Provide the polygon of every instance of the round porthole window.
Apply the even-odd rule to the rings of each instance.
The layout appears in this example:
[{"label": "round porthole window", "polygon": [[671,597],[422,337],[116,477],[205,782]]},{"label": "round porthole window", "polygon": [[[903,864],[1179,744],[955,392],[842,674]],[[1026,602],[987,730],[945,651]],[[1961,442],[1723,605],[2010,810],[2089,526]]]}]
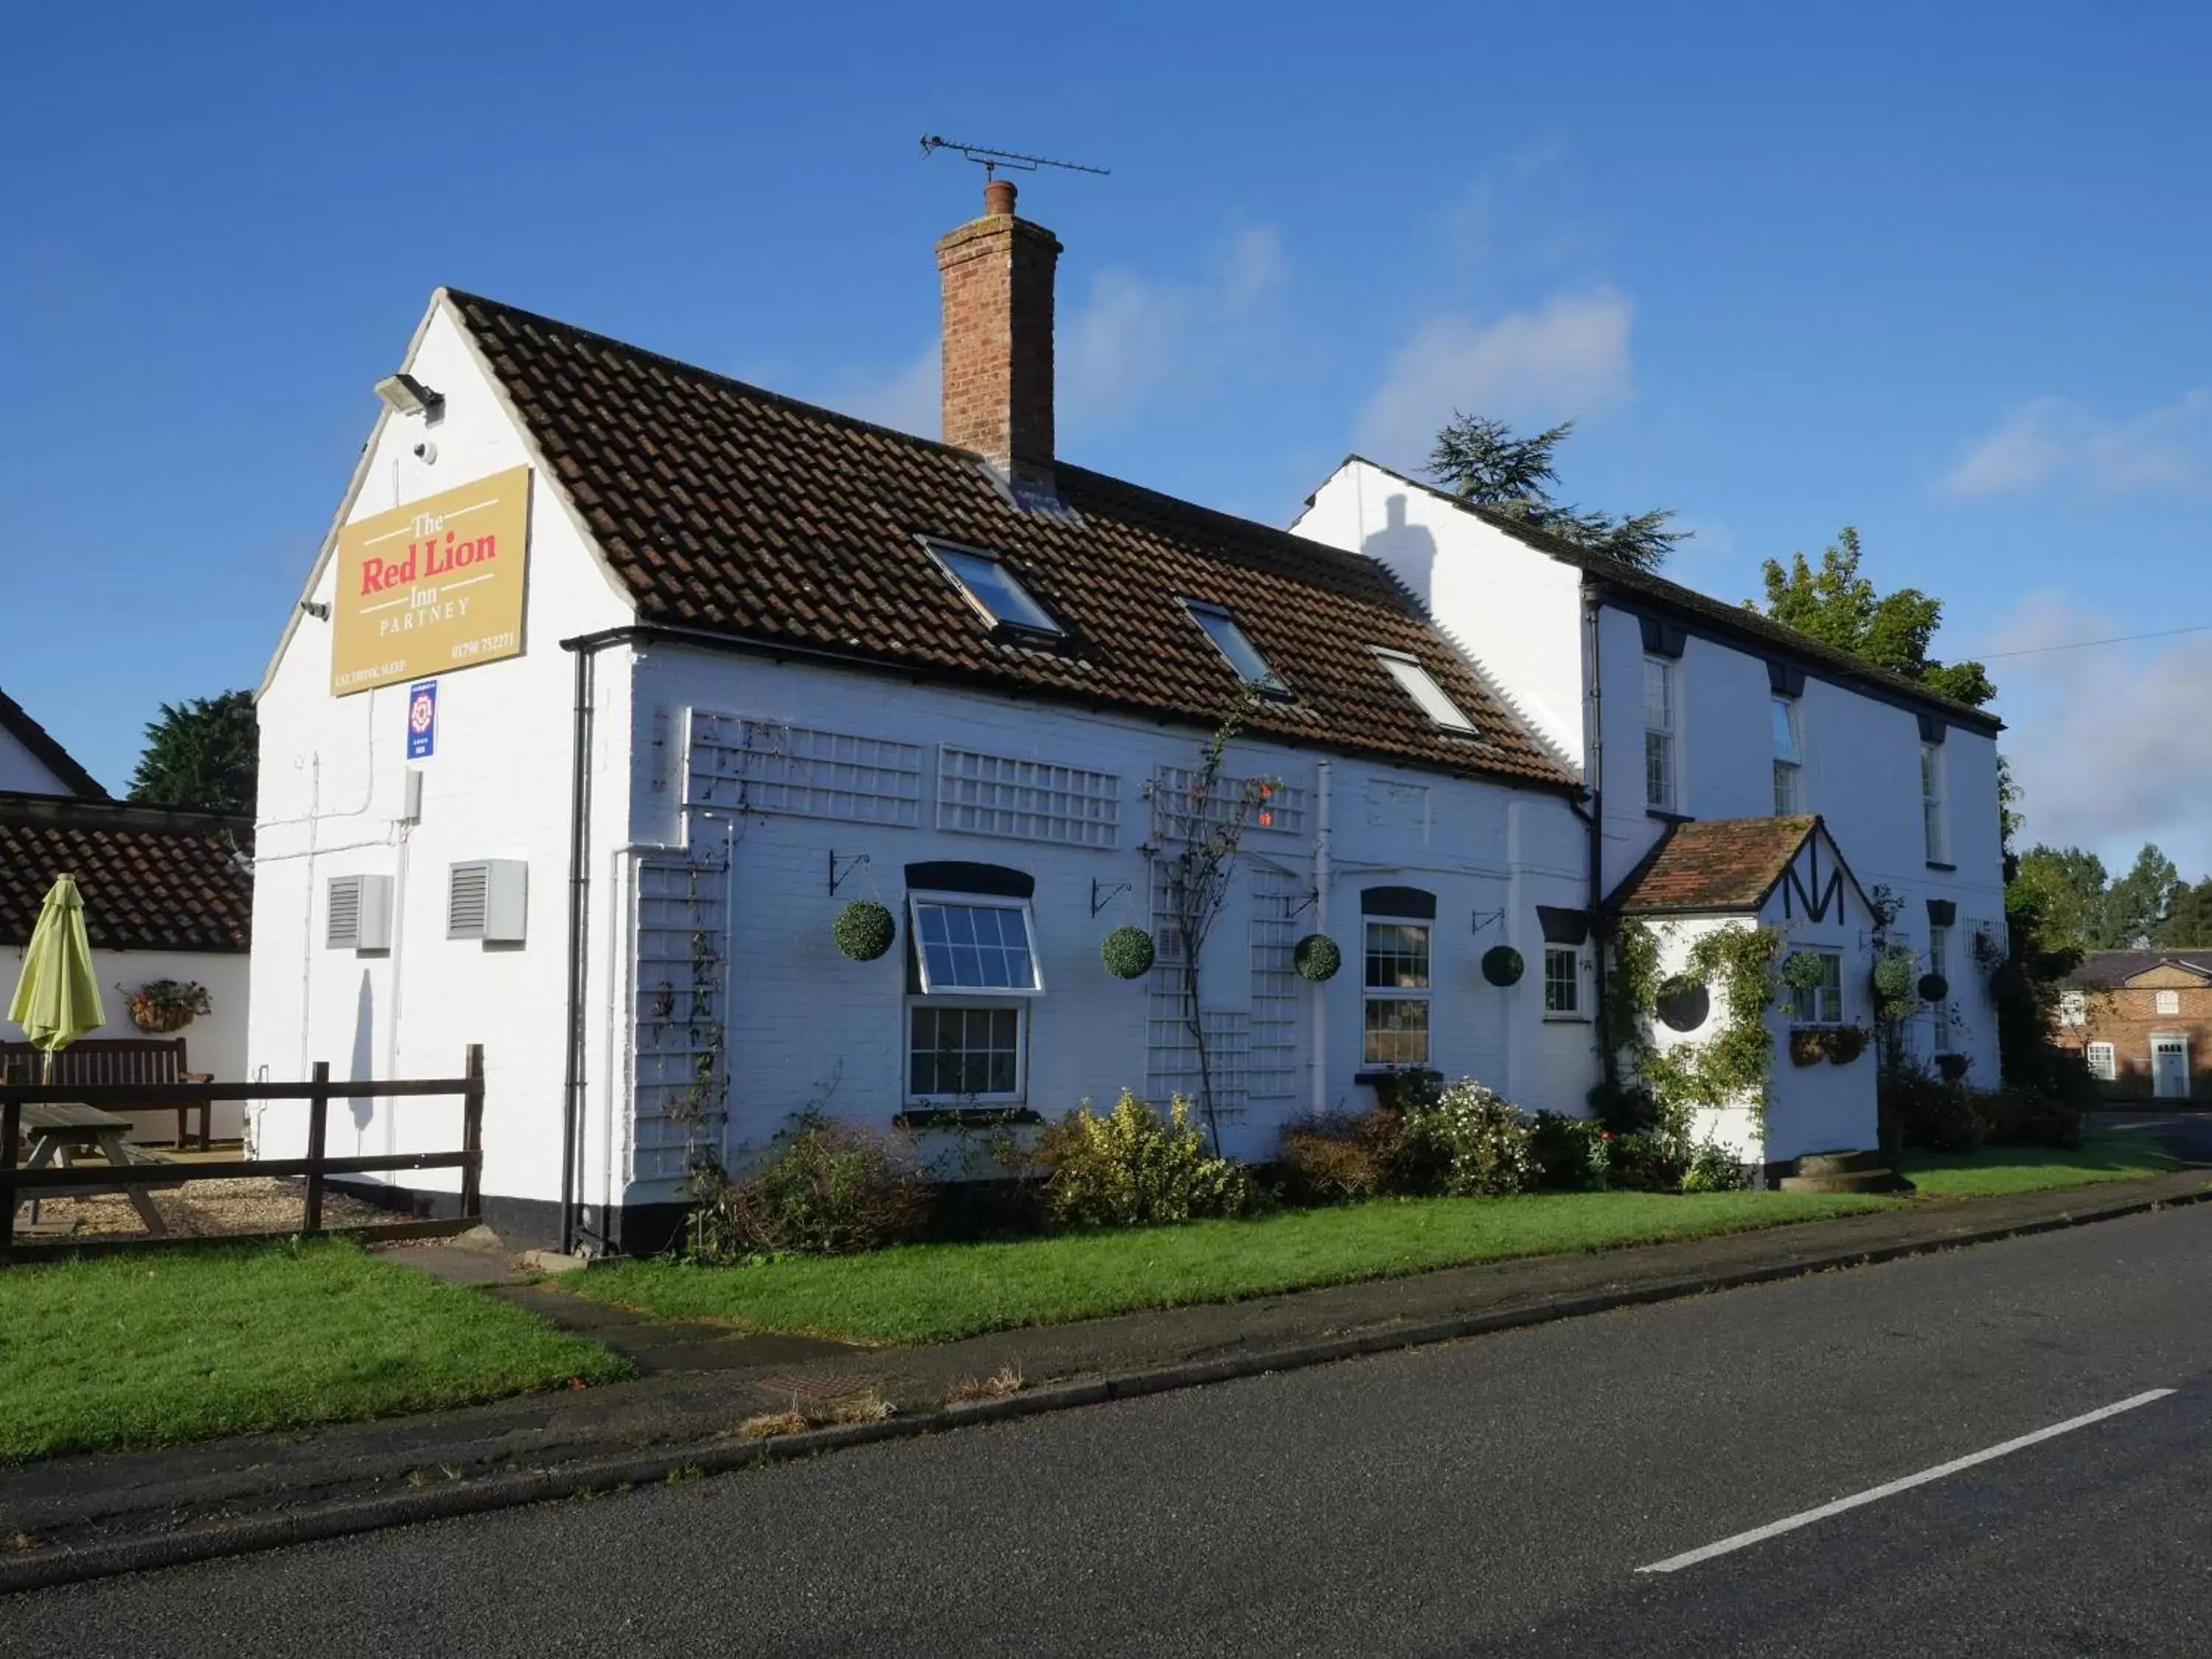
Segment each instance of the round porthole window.
[{"label": "round porthole window", "polygon": [[1655,1006],[1658,1018],[1669,1029],[1682,1034],[1697,1030],[1706,1022],[1711,1012],[1711,999],[1708,988],[1700,983],[1675,979],[1661,987]]}]

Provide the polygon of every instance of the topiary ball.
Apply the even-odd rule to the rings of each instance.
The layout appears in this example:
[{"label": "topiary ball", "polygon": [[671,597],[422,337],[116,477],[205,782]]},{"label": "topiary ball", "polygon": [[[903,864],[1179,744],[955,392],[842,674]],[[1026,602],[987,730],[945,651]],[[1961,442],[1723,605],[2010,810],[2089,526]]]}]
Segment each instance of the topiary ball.
[{"label": "topiary ball", "polygon": [[1293,948],[1293,966],[1297,975],[1311,982],[1322,982],[1333,978],[1343,964],[1341,950],[1334,939],[1323,934],[1315,933],[1302,938]]},{"label": "topiary ball", "polygon": [[1156,957],[1152,939],[1145,930],[1133,925],[1122,925],[1112,929],[1101,942],[1101,958],[1109,974],[1118,979],[1127,980],[1139,978],[1152,969]]},{"label": "topiary ball", "polygon": [[871,899],[854,900],[841,909],[833,921],[833,940],[844,955],[857,961],[871,961],[879,958],[890,950],[896,939],[896,926],[891,912],[882,902]]},{"label": "topiary ball", "polygon": [[1931,1003],[1941,1003],[1948,999],[1949,989],[1947,979],[1941,974],[1932,971],[1921,976],[1917,986],[1917,994],[1922,1000]]},{"label": "topiary ball", "polygon": [[1525,965],[1522,954],[1513,946],[1501,945],[1492,947],[1484,953],[1480,962],[1481,971],[1485,979],[1494,986],[1509,987],[1518,982],[1523,975]]},{"label": "topiary ball", "polygon": [[1872,986],[1876,996],[1886,1001],[1900,1001],[1912,995],[1914,982],[1912,964],[1909,959],[1900,957],[1886,956],[1877,958],[1872,970]]}]

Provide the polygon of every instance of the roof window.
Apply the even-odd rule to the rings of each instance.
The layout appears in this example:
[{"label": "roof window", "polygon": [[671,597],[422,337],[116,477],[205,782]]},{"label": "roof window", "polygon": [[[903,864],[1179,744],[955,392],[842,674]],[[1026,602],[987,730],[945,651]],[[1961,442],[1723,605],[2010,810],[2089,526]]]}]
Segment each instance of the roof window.
[{"label": "roof window", "polygon": [[1186,599],[1182,601],[1188,611],[1238,675],[1267,696],[1287,699],[1292,694],[1258,651],[1228,611],[1216,605]]},{"label": "roof window", "polygon": [[993,554],[933,541],[924,544],[941,566],[953,577],[971,605],[995,626],[1030,635],[1060,637],[1066,630],[1024,587],[1010,568]]},{"label": "roof window", "polygon": [[1473,733],[1477,730],[1473,721],[1451,699],[1422,665],[1411,655],[1376,647],[1374,653],[1399,684],[1431,719],[1440,726],[1456,732]]}]

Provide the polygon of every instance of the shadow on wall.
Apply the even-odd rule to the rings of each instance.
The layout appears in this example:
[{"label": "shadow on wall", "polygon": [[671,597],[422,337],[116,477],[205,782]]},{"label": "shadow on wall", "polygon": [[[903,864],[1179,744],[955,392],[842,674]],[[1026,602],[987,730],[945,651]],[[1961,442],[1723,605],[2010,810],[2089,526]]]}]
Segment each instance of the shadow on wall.
[{"label": "shadow on wall", "polygon": [[[374,994],[370,974],[365,968],[362,973],[356,1003],[356,1021],[352,1046],[349,1079],[356,1082],[373,1079]],[[374,1102],[367,1097],[357,1097],[348,1102],[357,1133],[366,1128],[374,1113]]]},{"label": "shadow on wall", "polygon": [[1437,544],[1430,530],[1407,523],[1407,496],[1401,492],[1385,498],[1385,526],[1363,539],[1362,551],[1389,569],[1427,611],[1431,610]]}]

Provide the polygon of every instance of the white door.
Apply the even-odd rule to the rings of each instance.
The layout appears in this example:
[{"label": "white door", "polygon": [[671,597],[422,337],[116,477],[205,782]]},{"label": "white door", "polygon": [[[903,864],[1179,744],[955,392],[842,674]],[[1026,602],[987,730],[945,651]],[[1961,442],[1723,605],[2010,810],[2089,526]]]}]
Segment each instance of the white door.
[{"label": "white door", "polygon": [[2161,1099],[2187,1098],[2190,1094],[2190,1077],[2186,1037],[2154,1037],[2152,1043],[2154,1095]]}]

